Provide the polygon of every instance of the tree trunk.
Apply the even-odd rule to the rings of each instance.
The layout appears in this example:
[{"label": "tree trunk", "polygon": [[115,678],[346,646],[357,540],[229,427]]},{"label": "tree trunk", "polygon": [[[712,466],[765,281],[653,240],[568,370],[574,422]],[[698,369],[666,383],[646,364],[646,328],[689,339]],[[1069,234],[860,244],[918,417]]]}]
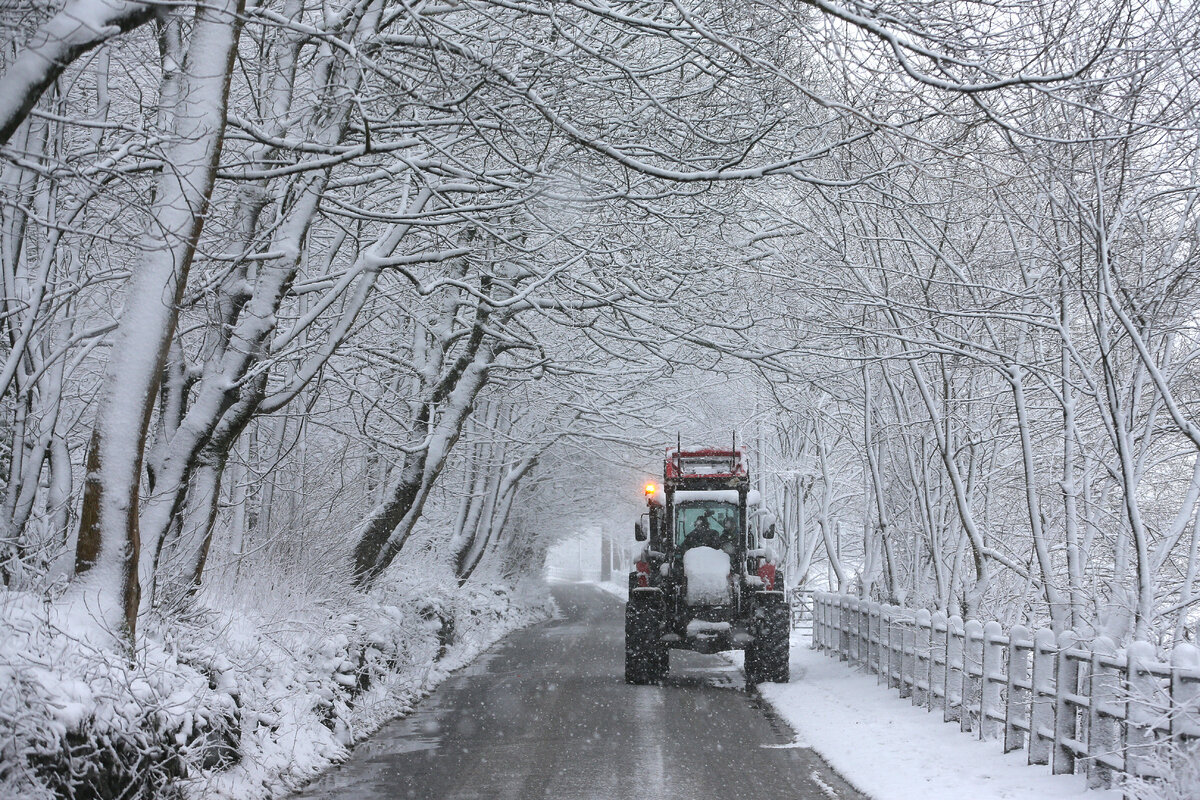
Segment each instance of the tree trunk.
[{"label": "tree trunk", "polygon": [[172,123],[174,138],[165,158],[172,168],[163,170],[157,180],[151,214],[153,221],[142,242],[142,257],[127,288],[125,309],[116,333],[89,449],[76,559],[75,599],[95,610],[103,626],[133,639],[139,603],[138,562],[140,539],[138,524],[139,487],[148,428],[168,347],[173,337],[181,297],[208,208],[225,127],[226,102],[243,7],[241,0],[219,0],[198,7]]}]

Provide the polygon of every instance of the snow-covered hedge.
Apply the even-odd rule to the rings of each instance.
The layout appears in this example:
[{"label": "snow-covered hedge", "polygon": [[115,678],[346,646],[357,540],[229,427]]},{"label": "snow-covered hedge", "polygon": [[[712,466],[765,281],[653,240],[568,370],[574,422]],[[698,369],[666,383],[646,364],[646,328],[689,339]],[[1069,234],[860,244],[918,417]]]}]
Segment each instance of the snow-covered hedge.
[{"label": "snow-covered hedge", "polygon": [[451,578],[414,570],[364,596],[348,590],[339,600],[291,598],[268,612],[259,604],[215,603],[201,596],[185,613],[150,618],[134,652],[97,648],[73,633],[58,606],[38,594],[0,592],[0,796],[39,798],[219,797],[266,798],[295,788],[347,754],[348,748],[387,720],[406,711],[450,671],[466,663],[502,635],[550,612],[546,593],[485,585],[459,588]]}]

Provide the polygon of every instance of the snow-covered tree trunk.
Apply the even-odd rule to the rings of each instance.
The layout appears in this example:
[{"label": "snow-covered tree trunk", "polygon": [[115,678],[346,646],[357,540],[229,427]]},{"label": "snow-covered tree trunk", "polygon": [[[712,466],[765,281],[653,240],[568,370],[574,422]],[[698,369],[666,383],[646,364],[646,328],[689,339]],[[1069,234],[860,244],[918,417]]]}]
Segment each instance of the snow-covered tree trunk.
[{"label": "snow-covered tree trunk", "polygon": [[829,453],[824,436],[822,435],[819,421],[814,421],[813,426],[814,440],[818,456],[819,478],[821,492],[818,507],[818,523],[821,533],[829,566],[836,577],[839,592],[848,591],[848,580],[835,539],[835,522],[831,514],[834,488],[828,457]]},{"label": "snow-covered tree trunk", "polygon": [[1037,477],[1022,368],[1012,364],[1005,372],[1013,394],[1014,410],[1021,448],[1025,495],[1032,540],[1042,579],[1043,593],[1048,606],[1053,629],[1057,634],[1067,629],[1069,614],[1056,584],[1056,577],[1043,524],[1040,498],[1037,488]]},{"label": "snow-covered tree trunk", "polygon": [[463,362],[464,355],[439,385],[419,411],[414,433],[429,443],[407,456],[395,479],[389,484],[384,501],[375,507],[355,532],[354,566],[356,578],[360,584],[368,583],[389,566],[406,542],[422,511],[426,500],[454,445],[476,397],[485,384],[494,355],[491,344],[483,341],[482,319],[472,337],[470,360]]},{"label": "snow-covered tree trunk", "polygon": [[173,138],[166,151],[166,163],[156,182],[149,227],[142,240],[142,255],[127,288],[125,306],[105,373],[104,388],[88,452],[76,560],[75,600],[93,610],[107,630],[134,636],[139,602],[138,567],[140,540],[138,524],[139,489],[147,432],[167,351],[174,334],[180,300],[207,212],[225,128],[226,105],[232,66],[241,27],[243,6],[241,0],[218,0],[198,7],[180,77],[171,123]]},{"label": "snow-covered tree trunk", "polygon": [[550,444],[546,443],[534,453],[526,455],[507,468],[497,486],[494,500],[492,504],[484,535],[477,538],[458,571],[458,578],[460,585],[465,584],[477,570],[489,554],[497,552],[512,513],[513,505],[520,490],[521,482],[537,465],[541,454]]}]

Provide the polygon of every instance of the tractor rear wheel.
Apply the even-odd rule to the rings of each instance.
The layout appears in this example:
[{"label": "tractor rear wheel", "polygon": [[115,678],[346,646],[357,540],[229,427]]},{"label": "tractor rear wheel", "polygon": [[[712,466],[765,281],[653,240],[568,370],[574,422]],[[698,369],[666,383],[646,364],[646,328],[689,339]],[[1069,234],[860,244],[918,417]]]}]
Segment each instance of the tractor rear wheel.
[{"label": "tractor rear wheel", "polygon": [[762,682],[772,682],[787,683],[790,677],[789,660],[790,617],[788,607],[782,603],[769,603],[758,606],[755,610],[755,639],[747,647],[745,653],[745,670],[747,685],[752,687]]}]

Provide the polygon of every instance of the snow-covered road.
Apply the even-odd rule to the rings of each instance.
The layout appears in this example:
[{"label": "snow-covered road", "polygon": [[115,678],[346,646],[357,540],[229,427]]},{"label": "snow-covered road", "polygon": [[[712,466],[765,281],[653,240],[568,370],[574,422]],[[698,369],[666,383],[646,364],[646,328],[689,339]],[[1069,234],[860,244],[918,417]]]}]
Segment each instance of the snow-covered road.
[{"label": "snow-covered road", "polygon": [[673,651],[671,675],[664,686],[629,686],[623,682],[623,622],[621,601],[591,586],[560,584],[553,589],[562,612],[559,618],[513,634],[469,668],[446,681],[413,715],[389,724],[355,750],[350,760],[309,787],[300,797],[348,800],[372,798],[570,800],[596,799],[665,800],[788,798],[792,800],[865,800],[808,748],[795,746],[790,728],[766,712],[758,699],[744,692],[741,671],[720,657]]}]

